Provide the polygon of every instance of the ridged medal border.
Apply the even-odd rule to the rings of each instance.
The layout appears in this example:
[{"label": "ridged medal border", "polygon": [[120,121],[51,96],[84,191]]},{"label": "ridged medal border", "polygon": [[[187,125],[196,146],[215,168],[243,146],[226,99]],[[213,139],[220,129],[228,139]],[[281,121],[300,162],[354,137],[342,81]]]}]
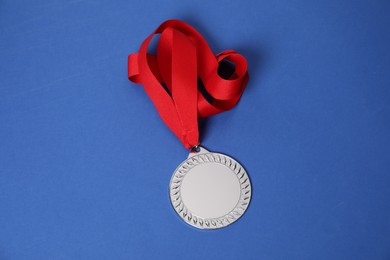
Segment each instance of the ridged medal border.
[{"label": "ridged medal border", "polygon": [[[237,161],[230,157],[223,154],[209,152],[211,153],[203,153],[190,157],[181,164],[175,171],[170,183],[170,197],[172,205],[176,212],[184,221],[193,226],[202,229],[215,229],[225,227],[236,221],[241,217],[248,207],[251,199],[251,187],[250,180],[245,170]],[[188,209],[183,202],[181,196],[181,185],[184,177],[193,167],[204,163],[218,163],[226,166],[232,170],[236,175],[240,183],[240,187],[241,189],[239,201],[233,210],[224,216],[216,218],[203,218],[195,214]]]}]

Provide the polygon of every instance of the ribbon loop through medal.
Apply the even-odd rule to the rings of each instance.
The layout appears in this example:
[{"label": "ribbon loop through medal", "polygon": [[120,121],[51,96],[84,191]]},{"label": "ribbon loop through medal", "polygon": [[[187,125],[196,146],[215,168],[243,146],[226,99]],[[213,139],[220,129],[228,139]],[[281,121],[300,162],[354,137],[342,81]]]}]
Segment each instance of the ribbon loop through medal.
[{"label": "ribbon loop through medal", "polygon": [[[232,50],[228,50],[214,55],[209,46],[200,33],[186,23],[176,20],[168,20],[160,25],[142,44],[138,52],[128,56],[128,76],[131,81],[142,84],[146,92],[154,104],[160,116],[165,123],[188,149],[199,144],[198,117],[207,117],[231,109],[239,101],[248,80],[247,61],[243,56]],[[228,79],[221,77],[218,73],[219,64],[223,59],[234,64],[235,70]],[[156,55],[148,54],[148,47],[155,34],[161,34],[158,42]],[[203,85],[208,97],[206,98],[198,88],[199,79]]]}]

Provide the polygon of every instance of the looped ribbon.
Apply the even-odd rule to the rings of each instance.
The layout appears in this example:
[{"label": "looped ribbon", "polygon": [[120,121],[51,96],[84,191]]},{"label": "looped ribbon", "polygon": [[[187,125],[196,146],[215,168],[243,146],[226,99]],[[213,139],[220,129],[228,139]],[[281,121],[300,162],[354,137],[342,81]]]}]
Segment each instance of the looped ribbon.
[{"label": "looped ribbon", "polygon": [[[233,50],[226,50],[215,56],[201,34],[189,25],[179,20],[168,20],[160,25],[153,33],[144,40],[138,52],[128,56],[128,77],[132,82],[142,84],[146,92],[154,104],[161,118],[180,140],[187,149],[199,145],[198,117],[204,118],[230,109],[239,101],[248,80],[247,63],[245,58]],[[223,60],[235,64],[235,70],[227,79],[221,77],[218,73],[219,63]],[[157,55],[148,54],[148,47],[155,34],[161,34],[157,46]],[[202,82],[205,90],[209,96],[207,100],[198,88],[198,79]]]}]

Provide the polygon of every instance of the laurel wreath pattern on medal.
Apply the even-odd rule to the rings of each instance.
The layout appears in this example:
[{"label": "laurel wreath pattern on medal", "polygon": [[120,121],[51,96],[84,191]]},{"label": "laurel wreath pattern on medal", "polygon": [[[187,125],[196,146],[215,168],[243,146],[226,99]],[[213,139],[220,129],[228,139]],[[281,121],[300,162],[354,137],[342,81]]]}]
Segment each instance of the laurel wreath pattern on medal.
[{"label": "laurel wreath pattern on medal", "polygon": [[[202,153],[191,157],[186,160],[176,169],[171,181],[170,188],[170,196],[172,204],[175,210],[181,217],[184,220],[189,224],[198,228],[205,229],[213,229],[225,227],[231,224],[240,218],[249,206],[251,195],[251,186],[249,178],[244,168],[236,161],[228,156],[217,153]],[[193,167],[204,163],[219,163],[228,167],[235,173],[240,183],[241,192],[239,200],[234,209],[225,215],[217,218],[203,218],[198,216],[189,210],[182,201],[181,194],[181,185],[184,177]]]}]

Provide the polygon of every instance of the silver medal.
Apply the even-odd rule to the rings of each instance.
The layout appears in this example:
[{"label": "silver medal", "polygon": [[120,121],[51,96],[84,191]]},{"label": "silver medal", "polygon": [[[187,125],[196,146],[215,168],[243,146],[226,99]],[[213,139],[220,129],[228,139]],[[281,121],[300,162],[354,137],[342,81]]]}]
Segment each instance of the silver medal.
[{"label": "silver medal", "polygon": [[179,216],[187,223],[197,228],[204,229],[215,229],[227,226],[238,220],[247,209],[251,198],[251,186],[249,178],[245,170],[237,161],[230,157],[223,154],[210,152],[204,148],[199,146],[197,151],[190,152],[188,158],[179,165],[172,176],[169,189],[171,202],[173,207]]}]

